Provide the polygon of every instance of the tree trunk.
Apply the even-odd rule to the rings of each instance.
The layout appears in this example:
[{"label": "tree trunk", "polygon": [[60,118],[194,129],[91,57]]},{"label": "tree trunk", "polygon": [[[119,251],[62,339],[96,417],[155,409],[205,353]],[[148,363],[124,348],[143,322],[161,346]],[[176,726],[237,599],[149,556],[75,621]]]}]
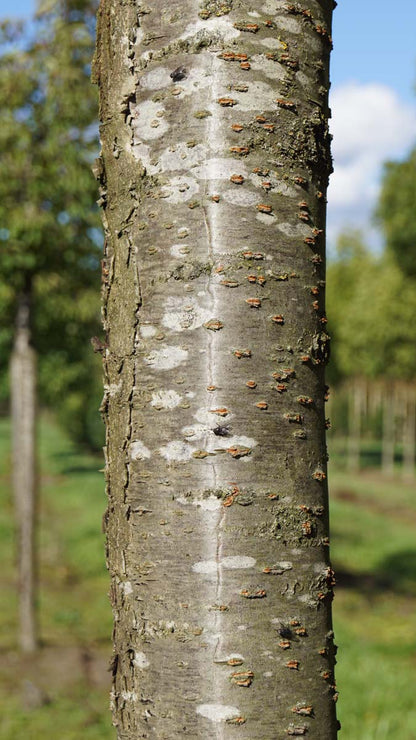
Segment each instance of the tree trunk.
[{"label": "tree trunk", "polygon": [[19,594],[19,624],[18,645],[23,652],[33,652],[37,647],[37,631],[35,601],[36,595],[35,540],[35,530],[37,487],[36,453],[36,354],[30,343],[30,286],[20,297],[17,312],[14,346],[11,358],[11,406],[12,428],[12,476],[16,515]]},{"label": "tree trunk", "polygon": [[362,381],[355,378],[349,387],[348,396],[349,405],[348,424],[348,467],[350,471],[357,472],[360,467],[361,426],[363,407],[363,390]]},{"label": "tree trunk", "polygon": [[403,431],[403,466],[402,471],[404,480],[411,482],[415,477],[415,461],[416,439],[416,406],[415,389],[411,386],[407,386],[404,390],[404,399],[402,403],[404,408]]},{"label": "tree trunk", "polygon": [[383,428],[382,451],[382,471],[384,475],[391,477],[394,473],[394,458],[395,436],[395,401],[394,392],[390,387],[385,387],[383,395]]},{"label": "tree trunk", "polygon": [[113,716],[119,739],[156,738],[271,738],[301,735],[323,740],[336,738],[333,632],[330,613],[333,577],[329,562],[324,395],[324,369],[329,346],[324,309],[324,261],[325,193],[330,166],[327,98],[332,0],[305,0],[293,6],[268,1],[254,12],[250,3],[229,0],[138,5],[101,0],[94,76],[100,86],[103,153],[95,169],[100,182],[106,240],[103,274],[106,385],[102,409],[107,423],[107,553],[114,615]]}]

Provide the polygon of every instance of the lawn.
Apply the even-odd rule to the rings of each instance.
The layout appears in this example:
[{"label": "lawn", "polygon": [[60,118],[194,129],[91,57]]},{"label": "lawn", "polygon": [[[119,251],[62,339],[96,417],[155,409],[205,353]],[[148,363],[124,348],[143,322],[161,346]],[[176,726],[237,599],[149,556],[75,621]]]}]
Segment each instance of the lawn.
[{"label": "lawn", "polygon": [[[40,423],[41,478],[42,490],[40,513],[40,625],[43,649],[34,658],[22,658],[17,654],[15,633],[16,611],[12,505],[10,487],[9,421],[0,419],[0,472],[1,484],[0,531],[0,555],[2,566],[0,601],[0,736],[5,740],[39,740],[52,737],[61,740],[115,740],[108,708],[111,614],[107,598],[108,578],[105,567],[101,518],[105,508],[102,460],[75,449],[65,433],[45,414]],[[397,480],[384,481],[376,470],[368,468],[360,475],[351,476],[335,463],[330,470],[332,510],[332,556],[338,579],[334,609],[336,641],[339,646],[337,679],[340,695],[338,706],[344,740],[416,740],[416,706],[413,695],[416,678],[416,499],[414,488]]]},{"label": "lawn", "polygon": [[2,566],[0,598],[0,647],[2,654],[0,669],[0,737],[4,740],[37,740],[43,738],[66,740],[105,740],[115,737],[108,708],[110,681],[107,668],[111,651],[111,613],[107,596],[108,577],[104,562],[104,546],[101,524],[105,501],[101,458],[82,453],[74,447],[62,430],[47,416],[43,416],[40,425],[40,447],[41,493],[39,545],[40,549],[40,587],[39,607],[42,648],[40,655],[32,658],[20,658],[16,650],[16,597],[14,563],[12,504],[10,486],[9,427],[7,420],[0,420],[0,468],[1,484],[0,529],[0,555]]},{"label": "lawn", "polygon": [[350,740],[416,740],[416,707],[414,697],[416,673],[416,546],[415,538],[416,497],[410,498],[411,486],[405,486],[399,481],[383,481],[379,473],[370,470],[354,478],[334,469],[330,478],[331,493],[332,559],[338,578],[334,608],[334,622],[336,641],[339,646],[339,657],[336,674],[339,690],[338,715],[342,725],[341,737]]}]

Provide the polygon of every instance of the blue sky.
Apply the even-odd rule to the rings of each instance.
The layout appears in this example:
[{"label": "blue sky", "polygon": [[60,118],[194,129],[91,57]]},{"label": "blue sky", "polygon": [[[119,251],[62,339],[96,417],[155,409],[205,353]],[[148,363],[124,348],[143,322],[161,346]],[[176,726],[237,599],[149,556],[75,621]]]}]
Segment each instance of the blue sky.
[{"label": "blue sky", "polygon": [[[328,241],[331,250],[341,229],[349,226],[360,227],[365,231],[368,242],[376,248],[381,246],[381,237],[373,227],[371,217],[378,195],[383,161],[405,157],[416,141],[416,97],[414,90],[416,83],[416,0],[401,0],[396,7],[390,0],[339,0],[334,16],[333,36],[334,46],[331,62],[331,96],[334,169],[328,194]],[[36,3],[32,0],[0,0],[0,16],[29,16],[33,11]]]},{"label": "blue sky", "polygon": [[396,6],[389,0],[340,0],[334,14],[333,28],[334,50],[331,60],[331,74],[333,85],[337,86],[349,80],[354,79],[362,83],[379,82],[394,88],[404,100],[413,100],[414,96],[413,87],[416,81],[416,0],[403,0]]},{"label": "blue sky", "polygon": [[328,239],[330,252],[341,229],[350,226],[362,228],[369,244],[379,249],[383,240],[372,224],[372,215],[378,195],[383,161],[404,158],[416,141],[416,96],[414,91],[416,80],[416,0],[402,0],[395,8],[389,0],[340,0],[335,12],[333,29],[334,47],[331,62],[331,96],[334,169],[328,195]]},{"label": "blue sky", "polygon": [[[331,62],[333,86],[339,85],[350,79],[358,80],[362,83],[381,82],[394,88],[404,100],[413,97],[413,86],[416,81],[416,0],[401,0],[396,12],[390,0],[339,0],[334,16],[333,34],[335,47]],[[33,13],[36,3],[32,0],[0,0],[0,16],[27,16]]]}]

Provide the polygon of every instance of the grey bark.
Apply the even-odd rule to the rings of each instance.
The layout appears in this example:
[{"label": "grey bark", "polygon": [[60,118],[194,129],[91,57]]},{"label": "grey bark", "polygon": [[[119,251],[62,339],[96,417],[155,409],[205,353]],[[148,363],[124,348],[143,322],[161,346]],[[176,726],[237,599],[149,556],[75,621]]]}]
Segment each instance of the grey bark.
[{"label": "grey bark", "polygon": [[35,602],[36,591],[35,534],[37,485],[36,454],[36,354],[30,343],[31,336],[30,321],[30,287],[20,297],[17,311],[15,336],[10,368],[11,384],[12,461],[12,481],[14,494],[16,518],[19,604],[18,635],[19,648],[24,652],[33,652],[37,647],[37,627]]},{"label": "grey bark", "polygon": [[332,1],[268,2],[263,6],[233,0],[137,4],[101,0],[94,76],[100,87],[102,154],[96,165],[106,237],[103,265],[105,394],[102,407],[107,427],[107,560],[111,578],[110,596],[114,614],[113,719],[120,740],[143,738],[282,738],[296,734],[323,740],[336,738],[333,632],[330,611],[333,577],[328,555],[327,456],[325,441],[324,368],[328,355],[324,294],[325,193],[330,166],[327,97]]}]

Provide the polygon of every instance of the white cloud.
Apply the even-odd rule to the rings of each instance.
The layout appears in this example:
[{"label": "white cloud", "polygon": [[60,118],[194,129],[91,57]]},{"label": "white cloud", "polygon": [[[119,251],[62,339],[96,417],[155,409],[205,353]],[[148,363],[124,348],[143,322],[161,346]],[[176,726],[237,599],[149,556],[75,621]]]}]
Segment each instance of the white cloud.
[{"label": "white cloud", "polygon": [[361,84],[357,82],[350,82],[334,88],[331,97],[332,118],[330,128],[334,138],[332,148],[334,162],[334,172],[331,177],[328,195],[328,242],[333,244],[339,231],[347,226],[359,227],[372,231],[369,239],[374,241],[374,232],[370,226],[371,215],[376,203],[379,190],[383,162],[389,159],[398,159],[404,157],[416,139],[416,106],[403,101],[392,88],[376,83]]}]

